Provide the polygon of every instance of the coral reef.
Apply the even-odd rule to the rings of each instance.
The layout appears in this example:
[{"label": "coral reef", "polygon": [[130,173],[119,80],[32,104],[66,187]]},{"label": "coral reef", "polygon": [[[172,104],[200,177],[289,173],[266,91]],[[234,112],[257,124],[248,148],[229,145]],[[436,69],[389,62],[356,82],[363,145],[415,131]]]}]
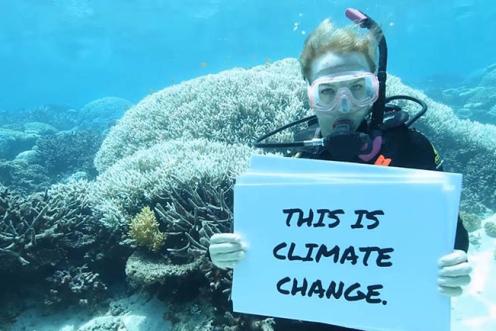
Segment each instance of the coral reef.
[{"label": "coral reef", "polygon": [[485,232],[489,237],[496,238],[496,222],[491,222],[489,221],[484,224],[484,228]]},{"label": "coral reef", "polygon": [[[166,234],[167,240],[154,256],[138,250],[127,260],[126,271],[128,281],[135,287],[165,284],[160,288],[165,292],[178,291],[172,284],[185,277],[205,277],[196,280],[201,292],[220,311],[225,311],[232,277],[229,271],[216,270],[204,257],[212,234],[232,230],[232,186],[234,177],[247,167],[248,158],[255,151],[248,146],[255,138],[282,124],[306,115],[307,107],[304,96],[304,84],[299,76],[297,61],[285,60],[271,65],[245,70],[235,70],[192,80],[151,95],[127,112],[123,119],[110,131],[95,159],[95,163],[100,172],[94,187],[95,197],[104,222],[123,225],[145,205],[151,206],[160,223],[159,229]],[[450,108],[432,101],[420,92],[403,85],[398,78],[391,76],[389,80],[389,93],[413,95],[427,102],[431,110],[415,124],[433,141],[444,158],[445,170],[463,172],[466,176],[464,199],[465,221],[470,230],[478,229],[480,223],[474,215],[496,206],[494,187],[495,175],[490,166],[496,161],[494,146],[496,131],[491,127],[459,120]],[[410,105],[403,105],[409,113],[417,110]],[[233,324],[233,330],[243,323],[241,320]],[[224,315],[218,315],[213,323],[221,321]],[[291,139],[291,134],[282,138]]]},{"label": "coral reef", "polygon": [[25,160],[22,158],[17,158],[12,161],[0,161],[0,183],[9,188],[23,194],[29,194],[33,192],[39,192],[48,189],[51,184],[54,184],[55,180],[49,176],[46,168],[41,165],[32,162],[32,160]]},{"label": "coral reef", "polygon": [[45,298],[44,303],[50,306],[54,305],[76,303],[84,306],[93,305],[102,301],[107,295],[107,286],[101,279],[100,275],[90,270],[88,266],[85,264],[80,267],[71,266],[67,269],[57,270],[49,277],[47,277],[47,283],[50,288],[49,293]]},{"label": "coral reef", "polygon": [[170,202],[170,196],[179,188],[183,191],[193,190],[208,183],[217,190],[227,190],[232,184],[235,176],[247,168],[250,155],[255,151],[251,147],[240,145],[230,145],[218,142],[212,142],[205,139],[185,140],[178,139],[164,142],[138,152],[121,160],[98,176],[93,186],[93,196],[96,206],[103,216],[102,221],[111,224],[123,224],[127,227],[129,220],[145,205],[153,206],[158,202]]},{"label": "coral reef", "polygon": [[14,111],[6,111],[0,112],[0,118],[2,118],[2,126],[21,130],[26,123],[33,122],[39,122],[50,125],[58,130],[69,130],[75,127],[79,121],[79,112],[75,109],[69,107],[56,105],[45,105],[43,106],[36,107],[29,109],[22,109]]},{"label": "coral reef", "polygon": [[[171,191],[167,197],[158,197],[162,203],[157,203],[156,209],[162,221],[166,226],[166,232],[170,238],[174,238],[174,243],[170,239],[167,246],[167,251],[173,256],[187,260],[193,257],[202,257],[207,253],[210,237],[216,233],[232,232],[233,210],[232,186],[224,188],[220,187],[216,187],[207,181],[199,184],[193,188],[187,189],[187,184],[176,178],[179,185],[177,188],[172,187]],[[162,205],[165,201],[165,207]]]},{"label": "coral reef", "polygon": [[461,85],[442,89],[436,88],[429,89],[427,93],[431,95],[438,100],[451,106],[454,110],[457,116],[464,119],[476,120],[482,123],[492,124],[496,124],[496,64],[492,64],[483,70],[477,78],[466,81]]},{"label": "coral reef", "polygon": [[31,201],[27,201],[3,188],[0,197],[0,210],[2,221],[0,224],[0,254],[4,256],[2,260],[3,264],[0,269],[9,270],[12,262],[6,263],[9,258],[17,262],[22,266],[26,266],[32,264],[36,261],[36,254],[40,252],[35,252],[38,244],[42,244],[44,240],[51,241],[63,236],[63,233],[57,231],[58,227],[55,220],[62,219],[65,213],[71,213],[68,209],[56,205],[50,206],[49,195],[38,196]]},{"label": "coral reef", "polygon": [[54,135],[44,136],[39,139],[36,144],[36,149],[39,159],[39,163],[43,165],[52,176],[59,175],[63,173],[71,173],[77,170],[84,170],[88,172],[94,172],[93,163],[93,159],[102,141],[102,137],[97,131],[72,131],[70,132],[64,132]]},{"label": "coral reef", "polygon": [[[11,270],[12,265],[19,266],[25,266],[42,265],[47,262],[58,261],[61,257],[58,251],[50,246],[43,250],[44,243],[49,243],[65,235],[60,230],[56,220],[63,219],[66,215],[70,216],[72,213],[69,209],[56,202],[52,204],[48,195],[39,195],[30,201],[25,200],[3,188],[0,197],[0,215],[2,220],[0,224],[0,256],[2,256],[2,262],[0,265],[0,271],[7,271]],[[74,218],[69,218],[68,222],[69,224]]]},{"label": "coral reef", "polygon": [[69,176],[76,172],[85,172],[84,178],[91,179],[95,177],[96,171],[93,165],[93,159],[100,145],[103,138],[100,134],[94,131],[78,131],[74,132],[65,132],[40,136],[35,133],[30,133],[36,141],[34,146],[17,147],[21,149],[33,147],[32,149],[21,152],[11,161],[0,161],[0,183],[25,194],[42,191],[47,189],[52,185]]},{"label": "coral reef", "polygon": [[8,129],[4,128],[0,128],[0,160],[3,159],[8,160],[12,159],[21,152],[31,149],[35,145],[38,135],[32,133],[28,133],[18,130]]},{"label": "coral reef", "polygon": [[[298,62],[293,59],[286,59],[272,64],[256,67],[248,70],[235,69],[204,77],[200,77],[165,89],[149,96],[128,111],[115,127],[111,129],[95,159],[97,170],[102,172],[124,157],[146,149],[165,140],[180,137],[187,139],[198,137],[204,137],[212,141],[235,142],[251,144],[255,138],[281,125],[308,114],[308,106],[306,102],[304,81],[300,77]],[[425,101],[429,107],[429,111],[414,125],[433,142],[445,161],[445,170],[464,173],[466,179],[462,202],[463,208],[472,213],[480,213],[496,208],[496,193],[494,189],[496,175],[491,165],[496,163],[496,127],[459,119],[451,108],[433,101],[420,92],[401,83],[400,79],[390,75],[388,79],[388,91],[390,95],[402,94],[411,95]],[[413,113],[417,111],[416,105],[407,104],[404,109]]]},{"label": "coral reef", "polygon": [[203,262],[199,259],[190,263],[178,265],[171,263],[171,261],[163,257],[153,257],[143,253],[136,251],[128,259],[125,270],[127,279],[131,286],[136,287],[149,286],[155,284],[163,284],[172,278],[181,278],[183,282],[187,277],[199,269],[199,265]]},{"label": "coral reef", "polygon": [[158,251],[164,244],[165,236],[159,229],[159,224],[154,214],[148,206],[145,206],[131,221],[129,225],[129,236],[135,241],[138,246],[144,247],[154,252]]},{"label": "coral reef", "polygon": [[116,97],[105,97],[90,102],[81,108],[79,113],[80,121],[78,125],[80,129],[90,129],[102,132],[114,125],[116,121],[122,117],[125,112],[132,106],[132,103],[124,99]]},{"label": "coral reef", "polygon": [[480,216],[470,213],[462,211],[460,213],[461,218],[463,222],[464,226],[468,232],[473,232],[481,228],[482,224],[482,220]]},{"label": "coral reef", "polygon": [[112,128],[103,143],[95,159],[95,164],[99,172],[102,172],[123,157],[131,155],[135,152],[149,148],[157,143],[181,137],[185,139],[204,138],[218,142],[251,144],[255,139],[273,129],[309,114],[306,98],[306,90],[305,83],[301,78],[296,60],[288,59],[269,65],[256,67],[248,70],[237,68],[216,74],[197,78],[165,89],[147,97],[127,112],[117,125]]},{"label": "coral reef", "polygon": [[[34,285],[46,278],[56,292],[46,293],[51,302],[73,302],[82,300],[95,301],[90,295],[97,295],[105,286],[97,275],[99,270],[109,273],[116,273],[111,270],[115,265],[123,265],[126,251],[119,243],[122,235],[120,229],[108,227],[100,221],[90,202],[90,183],[83,181],[56,185],[46,192],[34,194],[26,198],[20,196],[3,188],[0,194],[0,277],[10,277],[16,274],[16,281],[20,284],[27,282]],[[77,282],[84,282],[83,286],[78,293],[76,287]]]},{"label": "coral reef", "polygon": [[[223,275],[207,272],[213,267],[205,258],[210,236],[214,233],[231,231],[232,223],[232,188],[234,177],[245,169],[253,149],[240,145],[229,145],[218,142],[210,142],[204,139],[198,139],[189,141],[175,140],[160,144],[121,160],[97,178],[94,197],[95,201],[106,201],[105,205],[98,206],[104,216],[102,220],[110,224],[125,224],[130,215],[134,215],[136,206],[152,205],[160,223],[161,231],[165,233],[167,238],[162,249],[157,251],[158,256],[150,256],[140,252],[134,253],[129,259],[126,266],[128,281],[134,286],[146,286],[156,283],[161,283],[177,275],[198,273],[210,275],[209,279],[204,281],[206,286],[211,283],[212,292],[224,292],[224,300],[230,293],[223,291],[230,288],[230,281]],[[113,197],[111,201],[104,197]]]},{"label": "coral reef", "polygon": [[[232,274],[232,269],[225,270],[218,268],[212,268],[211,263],[206,263],[201,266],[201,270],[207,279],[208,283],[208,291],[213,300],[217,306],[224,306],[231,300]],[[227,309],[229,307],[224,307]]]},{"label": "coral reef", "polygon": [[[496,176],[492,165],[496,164],[496,127],[466,120],[460,120],[450,107],[436,102],[428,98],[421,92],[402,84],[400,80],[393,76],[388,76],[388,95],[410,95],[425,101],[429,108],[428,112],[416,122],[414,126],[427,136],[439,152],[444,161],[443,166],[445,171],[462,173],[464,177],[464,189],[462,193],[461,209],[474,214],[484,214],[496,209],[496,192],[495,188]],[[405,105],[403,109],[413,114],[418,110],[418,106],[410,103]]]},{"label": "coral reef", "polygon": [[[128,111],[110,131],[93,161],[100,174],[93,182],[76,179],[87,175],[80,173],[66,183],[53,186],[45,192],[24,197],[3,187],[0,193],[0,276],[18,274],[24,277],[29,273],[43,275],[47,285],[46,303],[55,304],[70,303],[91,304],[106,297],[109,269],[117,269],[132,287],[153,289],[172,301],[174,309],[168,314],[174,329],[229,330],[271,330],[272,320],[262,321],[251,317],[227,313],[232,272],[215,269],[206,257],[211,234],[231,231],[233,218],[233,186],[235,177],[246,169],[251,155],[259,152],[250,147],[255,139],[273,129],[308,114],[304,82],[301,78],[297,60],[287,59],[251,69],[236,69],[191,80],[150,95]],[[480,227],[480,221],[474,215],[496,206],[494,165],[496,161],[496,131],[494,127],[457,119],[452,109],[431,100],[423,94],[404,85],[398,78],[391,76],[388,81],[390,94],[409,94],[426,101],[431,110],[415,124],[431,139],[444,158],[445,170],[464,173],[465,177],[463,201],[464,222],[472,232]],[[52,176],[82,170],[91,171],[92,152],[98,148],[97,138],[81,131],[40,137],[34,149],[18,156],[16,167],[37,162]],[[108,318],[97,322],[115,329],[122,328],[124,320]],[[47,132],[43,126],[31,125],[33,132]],[[11,166],[9,184],[14,183],[15,168]],[[280,135],[280,139],[291,139],[293,132]],[[496,226],[485,224],[486,231],[492,232]],[[415,112],[414,106],[406,105],[405,110]],[[194,315],[200,315],[195,325],[191,321]],[[471,241],[479,240],[474,234]]]},{"label": "coral reef", "polygon": [[52,125],[41,122],[28,122],[28,123],[23,124],[24,132],[28,134],[33,134],[39,136],[41,136],[55,134],[59,131],[54,127]]}]

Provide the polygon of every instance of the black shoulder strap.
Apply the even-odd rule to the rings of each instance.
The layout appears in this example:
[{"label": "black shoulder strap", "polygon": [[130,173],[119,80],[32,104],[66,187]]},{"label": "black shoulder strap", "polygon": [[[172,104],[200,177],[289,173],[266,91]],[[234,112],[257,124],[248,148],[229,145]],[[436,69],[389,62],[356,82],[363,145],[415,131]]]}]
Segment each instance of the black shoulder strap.
[{"label": "black shoulder strap", "polygon": [[391,129],[402,126],[406,126],[405,124],[408,120],[410,115],[406,112],[401,110],[395,110],[393,111],[389,111],[384,114],[384,121],[382,125],[380,126],[381,130],[385,131]]}]

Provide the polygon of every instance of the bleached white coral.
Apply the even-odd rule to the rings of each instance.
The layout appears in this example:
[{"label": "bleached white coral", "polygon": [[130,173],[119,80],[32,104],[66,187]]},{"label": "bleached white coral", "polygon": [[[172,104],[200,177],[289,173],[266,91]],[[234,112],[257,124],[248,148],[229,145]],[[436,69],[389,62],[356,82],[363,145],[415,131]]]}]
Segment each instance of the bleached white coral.
[{"label": "bleached white coral", "polygon": [[99,208],[103,212],[105,221],[119,223],[129,217],[133,209],[148,203],[159,196],[167,195],[173,187],[186,184],[193,189],[202,181],[206,181],[215,186],[223,186],[233,182],[235,176],[247,168],[250,155],[255,151],[251,148],[240,144],[234,145],[202,139],[189,140],[179,139],[161,143],[120,160],[98,177],[94,186],[94,198]]},{"label": "bleached white coral", "polygon": [[[487,208],[496,209],[496,190],[494,189],[496,181],[496,174],[494,170],[496,163],[496,126],[484,124],[468,120],[459,119],[451,108],[428,98],[425,94],[402,83],[398,77],[388,76],[388,95],[409,95],[425,101],[429,108],[426,114],[419,119],[413,126],[417,128],[426,135],[440,153],[443,161],[444,171],[457,172],[464,174],[464,187],[462,201],[462,207],[470,212],[478,214],[488,212]],[[409,111],[412,115],[420,109],[416,104],[408,103],[404,109]]]},{"label": "bleached white coral", "polygon": [[[300,75],[298,62],[294,59],[287,59],[267,65],[259,66],[248,70],[242,69],[234,69],[217,74],[200,77],[165,89],[149,96],[127,112],[123,118],[111,131],[105,140],[95,160],[96,167],[102,172],[121,159],[138,151],[142,151],[170,139],[183,138],[204,138],[214,141],[250,144],[258,137],[281,125],[309,114],[305,91],[305,84]],[[388,80],[388,95],[404,94],[414,96],[425,101],[429,107],[428,112],[420,119],[414,125],[432,141],[444,160],[445,170],[463,173],[465,177],[463,202],[470,212],[479,213],[486,207],[496,208],[496,193],[494,189],[496,174],[493,169],[496,162],[496,127],[458,119],[451,108],[434,101],[421,92],[405,85],[396,77],[389,75]],[[414,113],[418,110],[414,104],[406,104],[405,109]],[[129,192],[136,185],[145,188],[145,184],[129,183]]]},{"label": "bleached white coral", "polygon": [[178,138],[205,138],[215,141],[250,144],[257,138],[273,129],[308,114],[305,95],[305,84],[299,73],[297,61],[292,58],[269,65],[259,66],[248,70],[238,68],[211,75],[200,77],[165,89],[147,97],[128,111],[115,127],[109,133],[95,159],[96,168],[101,172],[122,158],[166,140]]}]

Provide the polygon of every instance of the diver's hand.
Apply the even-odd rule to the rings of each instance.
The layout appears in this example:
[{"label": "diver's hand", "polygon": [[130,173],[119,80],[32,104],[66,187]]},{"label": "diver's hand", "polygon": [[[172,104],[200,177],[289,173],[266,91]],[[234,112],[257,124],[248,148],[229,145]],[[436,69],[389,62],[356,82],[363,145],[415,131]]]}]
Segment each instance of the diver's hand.
[{"label": "diver's hand", "polygon": [[470,275],[472,268],[468,261],[466,252],[461,250],[454,250],[453,252],[440,258],[438,262],[439,267],[438,282],[440,292],[449,296],[457,296],[463,293],[462,286],[469,284],[471,280]]},{"label": "diver's hand", "polygon": [[247,248],[247,244],[238,233],[221,233],[219,234],[214,234],[210,239],[209,251],[211,259],[214,265],[222,269],[232,268],[243,258]]}]

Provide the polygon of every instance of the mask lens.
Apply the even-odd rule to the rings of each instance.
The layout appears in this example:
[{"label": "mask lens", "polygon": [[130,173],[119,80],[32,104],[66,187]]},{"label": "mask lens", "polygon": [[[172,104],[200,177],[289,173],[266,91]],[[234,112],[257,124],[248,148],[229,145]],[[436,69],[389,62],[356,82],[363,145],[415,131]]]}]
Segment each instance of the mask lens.
[{"label": "mask lens", "polygon": [[327,83],[323,83],[318,86],[318,95],[319,105],[322,107],[331,107],[335,101],[336,97],[337,87],[333,84]]},{"label": "mask lens", "polygon": [[340,76],[328,77],[324,77],[312,86],[315,103],[314,104],[315,107],[325,110],[333,110],[338,104],[340,99],[345,96],[349,99],[352,107],[362,107],[372,103],[377,99],[378,93],[378,89],[377,78],[371,74],[348,74]]},{"label": "mask lens", "polygon": [[364,77],[366,78],[362,78],[352,81],[348,84],[348,88],[352,95],[357,101],[362,102],[363,102],[369,99],[373,96],[374,91],[373,91],[371,79],[368,77]]}]

